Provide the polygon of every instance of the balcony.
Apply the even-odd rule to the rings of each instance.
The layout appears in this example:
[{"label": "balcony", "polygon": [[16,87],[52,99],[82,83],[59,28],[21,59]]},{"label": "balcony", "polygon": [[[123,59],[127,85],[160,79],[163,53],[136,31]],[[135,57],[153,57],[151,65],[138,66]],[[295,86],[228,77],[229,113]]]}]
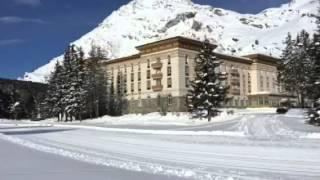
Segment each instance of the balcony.
[{"label": "balcony", "polygon": [[163,75],[163,74],[159,72],[157,73],[152,75],[152,78],[155,80],[162,79]]},{"label": "balcony", "polygon": [[151,65],[153,69],[161,69],[162,67],[162,63],[160,61],[156,61],[158,62],[154,63]]},{"label": "balcony", "polygon": [[158,91],[162,91],[163,87],[162,85],[154,85],[156,86],[152,86],[153,91],[158,92]]}]

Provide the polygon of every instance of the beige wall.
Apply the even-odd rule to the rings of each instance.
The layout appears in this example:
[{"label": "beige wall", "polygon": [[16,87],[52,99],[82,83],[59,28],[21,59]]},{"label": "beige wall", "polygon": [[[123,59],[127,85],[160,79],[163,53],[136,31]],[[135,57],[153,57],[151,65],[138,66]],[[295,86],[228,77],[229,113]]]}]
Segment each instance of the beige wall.
[{"label": "beige wall", "polygon": [[[120,70],[122,74],[126,72],[127,76],[127,100],[136,100],[152,98],[157,98],[158,95],[165,96],[182,97],[186,95],[188,90],[186,86],[186,74],[185,70],[186,65],[185,62],[186,56],[188,57],[189,75],[189,79],[193,80],[195,75],[194,68],[194,60],[198,52],[196,51],[179,48],[173,48],[175,49],[166,50],[150,54],[143,55],[138,59],[127,60],[127,61],[111,63],[106,66],[109,73],[113,73],[114,88],[116,89],[117,75]],[[251,63],[253,64],[237,62],[230,60],[223,60],[223,63],[220,68],[221,71],[229,73],[228,80],[228,84],[231,85],[230,78],[231,80],[230,73],[231,69],[236,69],[240,75],[239,79],[240,83],[240,95],[232,95],[233,99],[230,103],[231,106],[240,105],[247,106],[249,100],[248,95],[269,93],[278,94],[278,86],[276,82],[277,76],[277,67],[270,65],[258,63]],[[157,62],[158,57],[162,64],[161,72],[163,76],[161,82],[163,86],[162,91],[156,92],[153,91],[152,86],[156,85],[156,81],[151,77],[151,89],[147,91],[147,78],[148,60],[150,60],[150,65]],[[168,56],[171,56],[172,80],[172,88],[167,88],[167,78]],[[131,70],[133,66],[134,78],[134,93],[131,92]],[[141,81],[138,81],[138,76],[139,68],[141,73]],[[151,75],[157,72],[150,66]],[[141,82],[141,92],[138,91],[138,82]],[[251,86],[249,86],[249,82],[251,82]],[[261,76],[263,80],[261,82]]]}]

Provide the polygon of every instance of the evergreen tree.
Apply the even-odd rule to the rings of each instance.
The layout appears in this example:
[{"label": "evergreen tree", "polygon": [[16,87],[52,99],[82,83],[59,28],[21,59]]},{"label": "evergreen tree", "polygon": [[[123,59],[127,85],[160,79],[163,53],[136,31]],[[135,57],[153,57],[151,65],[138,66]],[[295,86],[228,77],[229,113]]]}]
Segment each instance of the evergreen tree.
[{"label": "evergreen tree", "polygon": [[188,106],[190,111],[194,113],[200,113],[207,112],[208,121],[211,121],[211,118],[218,115],[219,111],[217,108],[221,107],[222,103],[224,103],[226,99],[226,95],[227,93],[228,87],[224,85],[225,78],[225,74],[219,72],[219,68],[222,62],[215,57],[214,49],[211,45],[208,40],[204,40],[202,48],[199,54],[197,55],[195,63],[196,64],[195,69],[195,79],[192,83],[192,87],[187,96],[187,100]]},{"label": "evergreen tree", "polygon": [[10,100],[11,98],[9,94],[4,92],[0,89],[0,118],[9,118],[10,114],[9,109],[10,104]]},{"label": "evergreen tree", "polygon": [[65,73],[66,83],[64,87],[63,103],[65,108],[66,120],[70,119],[72,122],[73,118],[82,119],[82,114],[85,110],[85,99],[87,95],[87,92],[83,84],[85,79],[84,68],[84,54],[80,48],[78,49],[73,45],[68,48],[68,49],[63,62],[63,66]]},{"label": "evergreen tree", "polygon": [[307,89],[310,78],[312,67],[311,59],[308,53],[308,49],[310,45],[310,40],[309,35],[306,31],[302,31],[294,41],[289,34],[286,40],[286,47],[283,53],[281,61],[279,68],[279,80],[285,87],[287,91],[294,92],[298,97],[299,103],[302,108],[305,104],[305,98],[307,95]]},{"label": "evergreen tree", "polygon": [[313,102],[319,106],[320,104],[320,9],[319,7],[319,12],[317,18],[317,22],[318,28],[316,32],[313,37],[312,42],[310,45],[309,50],[309,52],[308,52],[311,59],[312,65],[312,70],[310,79],[309,84],[309,89],[308,87],[309,93],[308,91],[309,97],[309,98],[313,100]]},{"label": "evergreen tree", "polygon": [[48,83],[48,85],[47,96],[42,104],[41,113],[42,111],[42,116],[47,117],[58,117],[59,122],[60,121],[60,117],[63,113],[64,109],[62,102],[64,82],[63,75],[63,67],[59,64],[61,63],[57,62],[54,70],[50,76]]},{"label": "evergreen tree", "polygon": [[88,92],[87,101],[87,106],[89,115],[91,118],[96,117],[107,114],[106,110],[107,98],[106,96],[108,92],[107,91],[107,81],[106,74],[103,70],[99,64],[99,61],[104,59],[104,57],[100,51],[98,47],[95,46],[94,45],[89,53],[90,57],[87,61],[86,59],[85,72],[85,85]]},{"label": "evergreen tree", "polygon": [[73,118],[82,119],[82,114],[85,113],[86,108],[86,103],[85,99],[87,96],[87,92],[84,86],[84,80],[85,76],[84,69],[84,54],[81,48],[77,48],[73,45],[68,47],[64,55],[64,59],[61,66],[58,62],[56,65],[55,70],[52,74],[49,80],[49,87],[44,105],[45,108],[42,110],[46,115],[58,117],[59,119],[64,117],[66,121],[71,120],[71,122]]},{"label": "evergreen tree", "polygon": [[10,97],[12,98],[9,107],[9,111],[11,115],[12,118],[17,120],[24,116],[26,107],[25,109],[24,103],[21,97],[17,91],[15,90],[13,90]]}]

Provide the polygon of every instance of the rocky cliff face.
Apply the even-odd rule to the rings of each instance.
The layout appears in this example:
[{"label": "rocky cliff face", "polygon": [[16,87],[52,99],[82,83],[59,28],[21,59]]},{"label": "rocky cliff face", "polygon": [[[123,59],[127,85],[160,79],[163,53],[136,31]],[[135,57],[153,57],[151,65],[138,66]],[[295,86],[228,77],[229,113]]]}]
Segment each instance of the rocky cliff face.
[{"label": "rocky cliff face", "polygon": [[[277,8],[268,9],[258,14],[241,14],[231,11],[214,7],[195,4],[190,0],[134,0],[113,13],[108,17],[96,28],[79,39],[72,43],[83,48],[87,53],[93,45],[102,46],[109,58],[114,58],[137,53],[135,46],[150,42],[175,36],[184,36],[195,39],[202,40],[206,37],[211,41],[219,45],[217,51],[230,54],[241,55],[257,52],[275,56],[279,56],[284,47],[283,42],[288,32],[294,35],[303,29],[312,33],[316,27],[314,18],[317,12],[318,0],[294,0]],[[52,60],[46,65],[38,69],[31,73],[26,73],[23,79],[39,82],[44,82],[52,70],[56,61],[62,59],[62,56]]]}]

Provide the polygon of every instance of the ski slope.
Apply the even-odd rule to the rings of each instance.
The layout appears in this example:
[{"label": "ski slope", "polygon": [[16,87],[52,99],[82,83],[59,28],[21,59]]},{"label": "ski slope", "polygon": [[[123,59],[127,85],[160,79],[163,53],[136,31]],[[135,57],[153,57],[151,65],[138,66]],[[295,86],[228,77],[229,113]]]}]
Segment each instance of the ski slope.
[{"label": "ski slope", "polygon": [[[47,126],[43,124],[39,127],[26,125],[15,128],[5,124],[0,127],[0,138],[18,144],[41,151],[95,164],[137,172],[154,174],[154,177],[165,175],[173,179],[181,178],[186,179],[213,179],[222,180],[245,179],[265,179],[272,180],[277,179],[316,180],[320,179],[320,141],[319,137],[320,131],[318,127],[310,126],[304,123],[302,110],[293,110],[286,115],[279,115],[272,113],[260,113],[256,112],[244,113],[231,120],[211,123],[175,127],[175,129],[167,129],[151,130],[143,129],[98,127],[86,124],[82,125],[66,124],[68,125]],[[233,133],[242,135],[229,135]],[[219,133],[214,132],[225,132],[225,134]]]}]

